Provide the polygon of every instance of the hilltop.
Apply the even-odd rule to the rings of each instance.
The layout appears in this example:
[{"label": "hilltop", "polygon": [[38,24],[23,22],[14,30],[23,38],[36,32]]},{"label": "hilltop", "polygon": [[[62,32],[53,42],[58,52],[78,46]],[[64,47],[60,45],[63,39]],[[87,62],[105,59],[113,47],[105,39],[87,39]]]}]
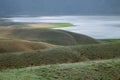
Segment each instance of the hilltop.
[{"label": "hilltop", "polygon": [[16,29],[9,27],[7,28],[0,29],[0,35],[1,37],[5,37],[13,39],[21,39],[26,40],[35,41],[39,42],[40,41],[49,43],[57,45],[72,45],[87,44],[97,44],[100,42],[92,38],[82,34],[77,34],[70,32],[61,30],[47,29]]},{"label": "hilltop", "polygon": [[25,51],[29,51],[38,50],[52,48],[57,46],[50,44],[42,42],[38,42],[23,40],[14,40],[10,39],[0,38],[0,53],[13,52],[18,52]]}]

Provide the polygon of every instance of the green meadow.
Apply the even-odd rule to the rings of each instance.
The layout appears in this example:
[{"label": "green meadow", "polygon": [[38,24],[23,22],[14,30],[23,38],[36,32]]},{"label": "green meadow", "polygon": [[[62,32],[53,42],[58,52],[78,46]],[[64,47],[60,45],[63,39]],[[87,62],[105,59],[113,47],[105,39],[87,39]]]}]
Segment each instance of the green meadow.
[{"label": "green meadow", "polygon": [[67,31],[61,30],[52,29],[50,28],[64,27],[68,27],[73,26],[72,24],[68,23],[57,23],[51,24],[47,23],[37,24],[30,23],[32,24],[18,24],[18,22],[16,26],[16,24],[8,24],[0,27],[0,80],[120,80],[120,39],[101,39],[99,40],[83,34],[79,34]]}]

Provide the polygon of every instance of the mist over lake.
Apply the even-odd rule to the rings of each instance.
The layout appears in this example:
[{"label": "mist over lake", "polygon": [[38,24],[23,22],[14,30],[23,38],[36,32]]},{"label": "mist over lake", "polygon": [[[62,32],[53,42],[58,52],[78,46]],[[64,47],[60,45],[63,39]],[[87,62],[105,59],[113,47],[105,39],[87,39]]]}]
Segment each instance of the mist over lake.
[{"label": "mist over lake", "polygon": [[37,23],[41,22],[54,23],[71,23],[75,26],[60,28],[55,28],[53,29],[58,29],[65,30],[77,33],[84,34],[85,34],[92,37],[97,39],[110,38],[120,38],[120,16],[45,16],[41,17],[16,17],[8,18],[11,20],[15,22],[33,22]]}]

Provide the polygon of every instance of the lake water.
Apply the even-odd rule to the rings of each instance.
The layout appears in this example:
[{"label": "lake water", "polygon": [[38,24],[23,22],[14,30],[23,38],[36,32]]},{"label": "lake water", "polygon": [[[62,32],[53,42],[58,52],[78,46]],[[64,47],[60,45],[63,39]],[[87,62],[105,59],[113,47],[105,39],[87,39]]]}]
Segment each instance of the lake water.
[{"label": "lake water", "polygon": [[44,17],[18,17],[8,18],[11,20],[15,22],[37,22],[35,23],[40,22],[56,23],[71,23],[75,26],[60,28],[54,28],[57,29],[65,30],[77,33],[85,34],[92,37],[97,39],[110,38],[120,38],[120,16],[49,16],[51,17],[47,16],[42,16]]}]

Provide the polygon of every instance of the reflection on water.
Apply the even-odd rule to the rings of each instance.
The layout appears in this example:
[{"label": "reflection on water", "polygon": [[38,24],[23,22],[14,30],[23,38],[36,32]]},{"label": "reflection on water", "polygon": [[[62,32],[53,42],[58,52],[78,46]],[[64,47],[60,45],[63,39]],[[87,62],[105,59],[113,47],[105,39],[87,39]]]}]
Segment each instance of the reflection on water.
[{"label": "reflection on water", "polygon": [[98,39],[105,38],[120,38],[120,16],[54,16],[48,17],[44,16],[46,17],[42,16],[44,17],[20,17],[8,18],[12,20],[12,21],[19,22],[41,22],[56,23],[71,23],[75,25],[75,26],[68,27],[64,28],[57,28],[55,29],[60,29],[74,32],[79,33],[86,34],[90,36]]}]

